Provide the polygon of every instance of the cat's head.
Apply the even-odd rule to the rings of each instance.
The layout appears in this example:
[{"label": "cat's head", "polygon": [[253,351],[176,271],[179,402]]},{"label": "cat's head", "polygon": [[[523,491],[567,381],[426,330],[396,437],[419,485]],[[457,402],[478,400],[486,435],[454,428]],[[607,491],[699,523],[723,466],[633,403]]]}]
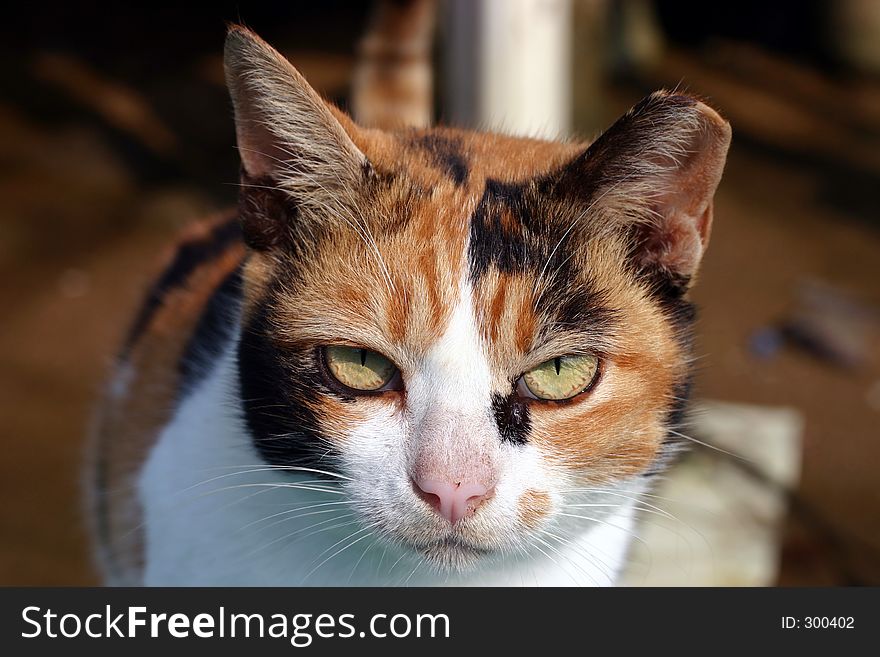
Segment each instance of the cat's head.
[{"label": "cat's head", "polygon": [[714,191],[720,179],[730,138],[730,126],[714,111],[691,96],[658,92],[642,101],[590,145],[553,143],[444,129],[390,133],[364,129],[321,99],[287,61],[246,29],[232,28],[226,46],[226,72],[234,104],[242,168],[241,219],[251,253],[244,271],[245,297],[239,363],[244,414],[258,453],[270,464],[333,472],[366,526],[448,568],[467,567],[485,554],[522,550],[560,519],[573,490],[609,487],[656,470],[688,391],[692,308],[686,297],[710,234]]}]

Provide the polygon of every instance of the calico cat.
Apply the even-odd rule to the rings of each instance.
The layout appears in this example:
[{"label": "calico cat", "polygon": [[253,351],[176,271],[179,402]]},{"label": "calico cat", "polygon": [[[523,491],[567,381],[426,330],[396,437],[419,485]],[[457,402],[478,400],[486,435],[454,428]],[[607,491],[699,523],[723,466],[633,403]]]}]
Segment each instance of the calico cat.
[{"label": "calico cat", "polygon": [[319,96],[281,55],[243,26],[230,28],[225,47],[226,75],[234,106],[242,171],[238,211],[189,231],[135,321],[103,400],[96,440],[93,504],[102,570],[111,584],[386,585],[613,585],[626,554],[640,497],[670,457],[689,388],[693,307],[687,296],[710,235],[713,201],[730,141],[730,126],[713,109],[687,94],[656,92],[643,100],[592,143],[556,143],[444,128],[383,130],[363,128]]}]

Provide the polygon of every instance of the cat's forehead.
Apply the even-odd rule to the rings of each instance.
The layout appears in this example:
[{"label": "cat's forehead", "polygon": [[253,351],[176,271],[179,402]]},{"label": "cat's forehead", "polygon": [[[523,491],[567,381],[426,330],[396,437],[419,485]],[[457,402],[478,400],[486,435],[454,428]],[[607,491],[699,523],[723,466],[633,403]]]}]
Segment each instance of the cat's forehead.
[{"label": "cat's forehead", "polygon": [[589,331],[596,349],[604,347],[602,328],[608,328],[617,307],[633,304],[620,296],[623,254],[614,242],[604,242],[599,250],[575,241],[565,222],[579,217],[572,208],[546,198],[536,183],[584,151],[581,146],[443,129],[391,133],[363,133],[357,143],[368,158],[378,179],[370,199],[357,213],[336,224],[300,263],[293,283],[282,285],[274,303],[291,338],[327,343],[341,339],[385,353],[401,364],[424,356],[443,338],[455,312],[466,297],[475,328],[498,370],[519,367],[524,356],[544,347],[548,358],[567,351]]},{"label": "cat's forehead", "polygon": [[539,177],[564,165],[585,148],[584,144],[554,142],[489,133],[482,133],[441,127],[424,130],[405,130],[393,132],[362,130],[351,136],[377,170],[406,175],[416,184],[441,185],[448,183],[478,193],[488,180],[500,180],[508,182],[520,182]]}]

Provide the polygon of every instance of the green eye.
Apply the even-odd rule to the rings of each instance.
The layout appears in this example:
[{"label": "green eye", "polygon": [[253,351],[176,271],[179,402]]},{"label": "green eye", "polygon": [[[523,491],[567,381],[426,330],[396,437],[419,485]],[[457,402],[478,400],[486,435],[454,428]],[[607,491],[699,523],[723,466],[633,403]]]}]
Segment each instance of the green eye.
[{"label": "green eye", "polygon": [[595,380],[598,370],[599,362],[597,357],[592,355],[572,355],[558,357],[547,361],[523,375],[522,381],[528,391],[538,399],[560,401],[569,399],[585,391]]},{"label": "green eye", "polygon": [[325,357],[327,365],[334,378],[344,385],[355,390],[370,391],[379,390],[391,380],[397,371],[395,365],[387,358],[375,352],[366,349],[342,346],[326,346],[325,351]]}]

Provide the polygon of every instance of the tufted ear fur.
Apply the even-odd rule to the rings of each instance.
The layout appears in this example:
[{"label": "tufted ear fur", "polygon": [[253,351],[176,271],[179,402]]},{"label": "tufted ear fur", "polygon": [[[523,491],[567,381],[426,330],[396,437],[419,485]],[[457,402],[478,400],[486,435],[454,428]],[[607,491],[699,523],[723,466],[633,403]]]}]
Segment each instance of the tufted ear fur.
[{"label": "tufted ear fur", "polygon": [[225,73],[235,112],[237,140],[242,166],[243,195],[253,190],[247,201],[252,212],[243,212],[245,234],[252,246],[265,247],[275,243],[281,233],[291,230],[291,226],[277,224],[291,221],[293,214],[298,222],[325,221],[334,215],[350,213],[357,202],[356,195],[370,166],[368,160],[353,142],[349,132],[357,128],[344,114],[325,103],[286,59],[251,31],[241,26],[231,26],[227,35],[224,52]]},{"label": "tufted ear fur", "polygon": [[627,230],[632,240],[632,255],[638,267],[658,271],[686,284],[696,272],[710,236],[713,212],[713,197],[721,177],[731,136],[730,125],[707,105],[688,95],[656,92],[643,100],[605,131],[584,153],[565,168],[554,182],[554,189],[588,197],[591,211],[603,215],[603,224]]}]

